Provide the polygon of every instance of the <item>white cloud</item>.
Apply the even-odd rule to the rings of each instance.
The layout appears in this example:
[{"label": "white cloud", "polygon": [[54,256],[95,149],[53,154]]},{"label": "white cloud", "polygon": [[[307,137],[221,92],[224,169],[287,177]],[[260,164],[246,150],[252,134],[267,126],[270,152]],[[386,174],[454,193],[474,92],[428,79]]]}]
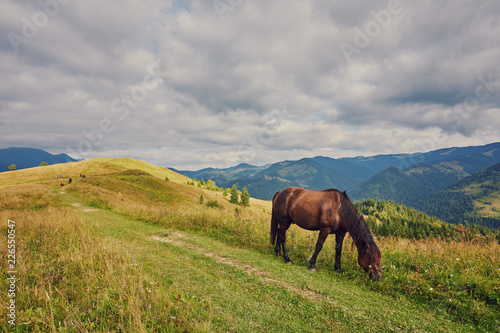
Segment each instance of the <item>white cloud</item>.
[{"label": "white cloud", "polygon": [[[319,155],[332,157],[420,151],[458,145],[482,144],[500,140],[500,93],[500,4],[492,0],[478,2],[418,1],[326,1],[243,1],[221,16],[210,1],[169,2],[159,1],[72,1],[59,5],[57,12],[15,51],[7,35],[13,32],[23,37],[23,25],[44,9],[35,2],[8,0],[0,13],[0,28],[4,37],[0,42],[0,125],[2,147],[15,146],[39,147],[54,152],[75,152],[83,157],[102,156],[131,156],[163,165],[185,168],[228,166],[242,162],[258,164]],[[346,42],[359,50],[347,59],[340,46]]]}]

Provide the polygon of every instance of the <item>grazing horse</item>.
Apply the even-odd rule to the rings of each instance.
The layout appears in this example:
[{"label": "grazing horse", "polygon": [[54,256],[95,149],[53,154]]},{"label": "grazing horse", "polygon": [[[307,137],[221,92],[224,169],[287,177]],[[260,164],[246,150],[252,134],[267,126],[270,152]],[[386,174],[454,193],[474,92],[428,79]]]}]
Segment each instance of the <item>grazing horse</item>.
[{"label": "grazing horse", "polygon": [[71,184],[72,182],[72,178],[69,178],[69,182],[67,183]]},{"label": "grazing horse", "polygon": [[64,175],[60,174],[59,175],[58,174],[56,178],[58,178],[56,179],[63,178],[63,176]]},{"label": "grazing horse", "polygon": [[64,183],[60,183],[60,186],[63,187],[65,186]]},{"label": "grazing horse", "polygon": [[286,249],[286,232],[292,223],[304,229],[313,231],[320,230],[314,253],[310,260],[309,270],[314,271],[317,257],[323,246],[324,242],[329,234],[336,234],[335,268],[337,272],[343,272],[340,261],[341,257],[343,239],[348,231],[358,249],[358,263],[369,275],[372,279],[377,280],[382,277],[381,260],[381,254],[371,235],[367,224],[348,197],[345,191],[341,192],[335,189],[330,189],[322,191],[316,191],[290,187],[275,194],[273,198],[272,215],[270,236],[272,245],[276,244],[275,250],[278,257],[280,253],[280,245],[283,250],[283,256],[286,263],[291,262]]}]

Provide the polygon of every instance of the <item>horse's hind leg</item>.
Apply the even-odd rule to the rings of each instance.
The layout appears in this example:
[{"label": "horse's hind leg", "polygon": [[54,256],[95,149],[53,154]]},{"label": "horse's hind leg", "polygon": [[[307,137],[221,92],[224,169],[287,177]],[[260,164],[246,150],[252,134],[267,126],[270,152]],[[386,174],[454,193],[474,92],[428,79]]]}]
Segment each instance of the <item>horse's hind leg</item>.
[{"label": "horse's hind leg", "polygon": [[[286,232],[290,225],[291,224],[280,224],[278,238],[278,244],[281,244],[283,251],[283,257],[285,261],[285,263],[291,263],[286,247]],[[278,254],[279,252],[279,247],[278,249]]]},{"label": "horse's hind leg", "polygon": [[276,240],[275,253],[276,251],[276,255],[278,258],[281,254],[280,252],[281,246],[281,238],[279,234],[278,235]]},{"label": "horse's hind leg", "polygon": [[285,242],[282,243],[283,252],[283,256],[285,263],[290,264],[291,264],[291,261],[288,254],[286,247]]},{"label": "horse's hind leg", "polygon": [[313,255],[310,260],[310,266],[308,269],[311,271],[316,271],[315,266],[317,258],[318,255],[321,250],[326,239],[330,233],[330,229],[328,228],[323,228],[325,229],[321,229],[319,234],[317,243],[315,249],[315,251]]},{"label": "horse's hind leg", "polygon": [[341,267],[341,258],[343,242],[346,233],[341,233],[343,234],[336,234],[336,245],[335,250],[336,248],[335,259],[335,263],[334,267],[337,272],[342,273],[344,272]]}]

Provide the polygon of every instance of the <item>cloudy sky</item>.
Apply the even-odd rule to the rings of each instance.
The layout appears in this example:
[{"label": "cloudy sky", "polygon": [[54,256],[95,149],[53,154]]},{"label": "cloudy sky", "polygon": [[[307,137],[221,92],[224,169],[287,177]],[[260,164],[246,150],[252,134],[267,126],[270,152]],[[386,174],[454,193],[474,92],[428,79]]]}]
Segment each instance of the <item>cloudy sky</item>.
[{"label": "cloudy sky", "polygon": [[360,0],[350,1],[314,0],[201,0],[197,1],[133,0],[48,0],[32,1],[8,0],[3,2],[0,17],[0,148],[15,146],[41,148],[53,153],[68,153],[75,158],[108,157],[133,157],[159,165],[187,169],[197,169],[208,166],[227,167],[244,162],[259,165],[282,160],[316,156],[338,157],[424,151],[453,146],[480,145],[500,141],[500,2],[496,0],[461,1]]}]

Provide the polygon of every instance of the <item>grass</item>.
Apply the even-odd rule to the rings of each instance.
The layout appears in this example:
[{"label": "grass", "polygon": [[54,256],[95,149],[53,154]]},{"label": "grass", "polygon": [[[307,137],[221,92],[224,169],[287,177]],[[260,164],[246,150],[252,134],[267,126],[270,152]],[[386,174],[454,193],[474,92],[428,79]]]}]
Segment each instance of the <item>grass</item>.
[{"label": "grass", "polygon": [[464,188],[464,192],[468,195],[474,197],[474,203],[477,212],[480,216],[496,218],[500,218],[500,195],[498,191],[488,191],[488,188],[494,188],[499,185],[493,181],[487,181],[481,184],[475,183]]},{"label": "grass", "polygon": [[[163,311],[171,305],[161,294],[161,291],[149,284],[147,274],[139,268],[129,256],[120,252],[113,245],[95,239],[80,217],[71,210],[72,209],[48,209],[43,212],[46,220],[29,213],[16,217],[18,224],[18,254],[21,258],[17,266],[18,292],[16,297],[17,311],[17,331],[92,331],[97,328],[101,331],[119,330],[128,331],[142,331],[149,325],[162,325]],[[155,304],[154,312],[149,314],[145,319],[142,313],[151,303]],[[2,330],[6,332],[11,328],[3,321]]]},{"label": "grass", "polygon": [[[307,272],[307,261],[314,249],[317,234],[291,227],[289,234],[289,250],[293,265],[285,265],[282,260],[273,256],[269,240],[270,203],[252,200],[251,207],[235,209],[221,193],[184,185],[182,180],[167,181],[162,177],[156,177],[137,167],[140,163],[120,165],[112,160],[90,161],[18,171],[10,177],[0,174],[0,217],[2,234],[7,232],[6,219],[16,220],[17,250],[18,291],[16,297],[18,331],[100,331],[105,332],[132,331],[201,331],[347,331],[496,331],[499,325],[500,252],[497,243],[444,242],[439,240],[415,241],[391,237],[377,238],[383,257],[384,279],[377,282],[370,281],[357,264],[356,253],[349,238],[344,243],[343,266],[346,273],[342,275],[333,272],[334,236],[326,244],[319,257],[318,273]],[[62,188],[51,172],[63,173],[75,177],[73,183]],[[217,201],[221,209],[215,209],[199,204],[200,194],[208,201]],[[12,330],[5,320],[0,325],[2,331]],[[6,272],[2,272],[3,290],[7,290]],[[0,317],[6,318],[6,306],[1,306]],[[88,177],[85,181],[77,176],[84,171]],[[0,250],[5,261],[6,245]]]},{"label": "grass", "polygon": [[478,213],[482,216],[495,218],[499,218],[500,216],[500,199],[496,196],[490,196],[489,198],[483,199],[479,201],[475,199],[474,203],[478,210]]}]

